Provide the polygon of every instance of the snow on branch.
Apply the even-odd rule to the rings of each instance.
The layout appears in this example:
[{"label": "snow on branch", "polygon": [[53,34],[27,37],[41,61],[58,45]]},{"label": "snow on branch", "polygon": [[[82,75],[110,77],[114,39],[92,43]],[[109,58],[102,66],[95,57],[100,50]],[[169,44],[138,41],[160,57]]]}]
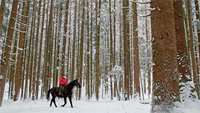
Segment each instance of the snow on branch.
[{"label": "snow on branch", "polygon": [[29,18],[29,16],[27,16],[20,14],[16,14],[20,17],[27,18]]},{"label": "snow on branch", "polygon": [[25,49],[21,48],[16,48],[20,51],[23,51]]},{"label": "snow on branch", "polygon": [[134,0],[130,2],[141,4],[150,4],[152,2],[150,1],[143,2]]},{"label": "snow on branch", "polygon": [[26,26],[29,27],[29,25],[21,22],[21,21],[15,19],[17,18],[13,18],[13,20],[15,20],[17,24],[22,25],[26,27]]},{"label": "snow on branch", "polygon": [[114,81],[120,81],[122,77],[123,73],[123,68],[122,70],[121,66],[115,65],[111,71],[109,72],[107,77],[113,77],[114,79]]},{"label": "snow on branch", "polygon": [[138,16],[143,17],[147,17],[151,16],[151,13],[144,15],[139,15],[138,13]]},{"label": "snow on branch", "polygon": [[13,30],[17,32],[26,33],[28,31],[23,31],[19,29],[15,28],[12,27]]},{"label": "snow on branch", "polygon": [[23,0],[19,0],[20,3],[30,3],[27,1]]}]

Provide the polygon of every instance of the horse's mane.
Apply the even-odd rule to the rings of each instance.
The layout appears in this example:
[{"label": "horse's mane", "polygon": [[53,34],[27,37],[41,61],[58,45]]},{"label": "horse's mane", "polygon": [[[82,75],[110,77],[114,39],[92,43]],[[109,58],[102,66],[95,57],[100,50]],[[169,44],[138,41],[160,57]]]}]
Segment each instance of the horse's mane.
[{"label": "horse's mane", "polygon": [[71,80],[68,84],[68,85],[73,83],[74,81],[75,83],[75,80]]},{"label": "horse's mane", "polygon": [[76,84],[74,82],[78,80],[76,78],[75,80],[71,80],[68,84],[68,85],[64,87],[67,87],[72,86]]}]

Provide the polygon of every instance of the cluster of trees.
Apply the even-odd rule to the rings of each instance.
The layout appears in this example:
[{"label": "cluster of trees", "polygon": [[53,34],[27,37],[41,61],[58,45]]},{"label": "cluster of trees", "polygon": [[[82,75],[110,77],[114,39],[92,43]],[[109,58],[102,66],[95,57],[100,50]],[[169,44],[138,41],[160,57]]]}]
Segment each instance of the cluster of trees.
[{"label": "cluster of trees", "polygon": [[[189,97],[193,97],[200,98],[199,53],[200,32],[199,31],[200,5],[200,0],[150,0],[74,0],[0,0],[0,97],[0,105],[1,105],[6,84],[8,87],[8,98],[14,100],[32,98],[33,100],[45,97],[48,89],[53,86],[57,86],[58,75],[65,74],[71,79],[79,78],[80,82],[85,87],[77,91],[77,98],[80,99],[82,95],[86,95],[88,99],[94,96],[97,100],[101,97],[105,97],[105,95],[110,95],[111,99],[115,97],[121,98],[120,94],[125,95],[125,99],[129,99],[135,96],[142,98],[146,95],[152,98],[153,106],[152,112],[157,111],[156,105],[170,105],[175,101],[182,101]],[[186,90],[190,92],[188,95],[185,94]],[[85,94],[81,94],[84,88]]]},{"label": "cluster of trees", "polygon": [[[137,36],[137,33],[134,34],[136,27],[133,23],[137,25],[132,18],[137,18],[136,15],[136,3],[128,1],[100,0],[36,0],[32,1],[28,0],[12,0],[14,1],[1,0],[1,38],[3,47],[1,49],[2,51],[0,72],[1,78],[1,95],[3,95],[5,91],[5,85],[8,84],[6,91],[8,92],[8,98],[14,100],[32,98],[33,100],[45,97],[47,90],[53,86],[57,86],[57,79],[61,74],[65,74],[71,79],[79,78],[85,89],[88,99],[94,96],[98,100],[100,96],[104,97],[107,94],[111,95],[111,98],[123,93],[129,96],[133,95],[133,78],[131,74],[133,52],[131,49],[136,48],[134,51],[138,53],[137,43],[133,35]],[[116,65],[122,67],[121,72],[125,72],[118,83],[114,80],[115,76],[110,73]],[[81,90],[79,90],[76,97],[81,98]],[[138,56],[134,56],[137,61],[138,68],[139,66]]]},{"label": "cluster of trees", "polygon": [[173,102],[178,101],[183,101],[189,98],[200,98],[199,95],[199,62],[199,31],[198,27],[199,19],[199,6],[200,0],[176,0],[160,1],[152,0],[152,8],[154,8],[151,15],[152,33],[152,41],[153,75],[152,103],[153,103],[152,111],[156,112],[165,110],[167,112],[168,108],[173,107]]}]

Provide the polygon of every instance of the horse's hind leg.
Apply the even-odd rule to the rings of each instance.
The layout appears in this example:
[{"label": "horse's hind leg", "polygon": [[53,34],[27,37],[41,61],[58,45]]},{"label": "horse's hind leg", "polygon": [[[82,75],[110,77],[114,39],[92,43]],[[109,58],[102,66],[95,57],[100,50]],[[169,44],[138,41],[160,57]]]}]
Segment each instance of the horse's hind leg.
[{"label": "horse's hind leg", "polygon": [[64,97],[64,104],[60,106],[64,107],[65,106],[67,102],[66,97]]},{"label": "horse's hind leg", "polygon": [[69,95],[69,99],[71,106],[71,108],[73,108],[72,99],[71,95],[70,97]]},{"label": "horse's hind leg", "polygon": [[52,106],[53,98],[52,97],[50,104],[50,108]]}]

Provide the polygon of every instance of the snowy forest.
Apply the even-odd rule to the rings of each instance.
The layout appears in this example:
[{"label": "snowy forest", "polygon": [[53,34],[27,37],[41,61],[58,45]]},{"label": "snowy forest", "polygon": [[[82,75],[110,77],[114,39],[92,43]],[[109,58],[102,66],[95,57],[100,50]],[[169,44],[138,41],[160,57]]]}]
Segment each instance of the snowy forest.
[{"label": "snowy forest", "polygon": [[[200,113],[200,13],[200,0],[0,0],[0,113],[33,113],[37,112],[42,113],[62,113],[60,112],[79,113]],[[53,87],[58,87],[58,80],[61,75],[65,75],[70,81],[77,80],[81,87],[74,88],[72,97],[75,108],[75,111],[69,107],[70,104],[55,111],[49,108],[49,103],[46,99],[49,89]],[[93,105],[93,111],[87,111],[88,108]],[[56,99],[61,103],[63,103],[63,99]],[[36,108],[39,111],[29,111]],[[33,102],[37,103],[37,106],[33,106]],[[22,106],[27,107],[24,112]],[[107,112],[106,107],[110,108]]]}]

